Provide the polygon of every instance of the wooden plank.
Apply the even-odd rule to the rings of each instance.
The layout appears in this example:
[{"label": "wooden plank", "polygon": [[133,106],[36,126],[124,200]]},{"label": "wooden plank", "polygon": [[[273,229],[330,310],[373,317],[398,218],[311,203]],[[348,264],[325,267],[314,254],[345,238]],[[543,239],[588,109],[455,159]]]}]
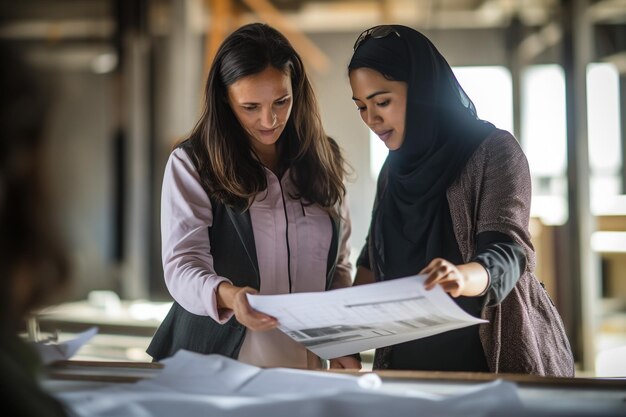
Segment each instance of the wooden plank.
[{"label": "wooden plank", "polygon": [[[422,382],[428,381],[466,383],[486,382],[501,379],[527,386],[540,386],[564,388],[575,388],[621,390],[626,391],[626,378],[576,378],[548,377],[532,375],[511,374],[475,373],[451,372],[416,371],[385,370],[371,372],[388,381],[398,380]],[[140,370],[152,371],[156,372],[164,367],[162,363],[140,362],[109,362],[69,360],[56,362],[48,367],[47,377],[51,379],[83,381],[118,382],[125,383],[136,382],[146,378],[138,373],[133,374],[133,371]],[[330,372],[360,376],[367,372],[363,372],[344,370],[326,370]]]},{"label": "wooden plank", "polygon": [[205,43],[204,80],[208,74],[210,67],[219,47],[230,31],[232,19],[232,7],[231,0],[207,0],[211,13],[210,26]]},{"label": "wooden plank", "polygon": [[[459,382],[486,382],[501,379],[523,385],[549,386],[573,388],[593,388],[626,390],[626,378],[573,378],[540,376],[534,375],[514,374],[475,373],[453,372],[415,371],[383,370],[373,371],[384,380],[403,380],[426,381]],[[341,370],[332,370],[332,372],[346,373],[356,375],[362,375],[363,373]]]},{"label": "wooden plank", "polygon": [[597,216],[596,219],[597,230],[602,231],[626,231],[626,215],[603,215],[601,216]]}]

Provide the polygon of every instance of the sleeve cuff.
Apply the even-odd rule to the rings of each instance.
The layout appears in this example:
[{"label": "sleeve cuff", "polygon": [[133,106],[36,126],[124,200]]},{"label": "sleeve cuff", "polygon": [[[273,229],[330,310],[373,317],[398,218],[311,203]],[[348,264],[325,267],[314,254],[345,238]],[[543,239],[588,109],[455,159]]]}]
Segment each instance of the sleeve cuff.
[{"label": "sleeve cuff", "polygon": [[233,283],[225,277],[217,277],[209,286],[205,287],[205,293],[203,297],[205,301],[205,308],[211,318],[220,324],[224,324],[232,318],[234,314],[233,310],[229,309],[225,309],[218,308],[217,297],[217,289],[222,282]]},{"label": "sleeve cuff", "polygon": [[472,262],[475,262],[481,265],[485,270],[487,274],[487,280],[488,278],[487,284],[484,290],[478,295],[475,297],[482,297],[488,294],[491,288],[492,283],[492,279],[490,270],[487,264],[479,258],[475,258]]}]

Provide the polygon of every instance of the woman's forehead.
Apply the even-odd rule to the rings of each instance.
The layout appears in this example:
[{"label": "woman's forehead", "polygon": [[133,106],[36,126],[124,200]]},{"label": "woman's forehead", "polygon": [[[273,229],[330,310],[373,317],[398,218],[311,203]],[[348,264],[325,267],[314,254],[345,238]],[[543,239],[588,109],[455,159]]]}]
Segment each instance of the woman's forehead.
[{"label": "woman's forehead", "polygon": [[269,67],[259,73],[245,76],[227,87],[230,98],[240,102],[255,102],[261,100],[276,99],[292,93],[291,79],[288,73],[272,67]]},{"label": "woman's forehead", "polygon": [[399,81],[390,80],[377,70],[365,67],[361,68],[357,68],[350,71],[350,82],[353,92],[353,99],[364,100],[371,98],[374,95],[385,93],[391,93],[398,92],[401,90],[406,89],[406,83]]}]

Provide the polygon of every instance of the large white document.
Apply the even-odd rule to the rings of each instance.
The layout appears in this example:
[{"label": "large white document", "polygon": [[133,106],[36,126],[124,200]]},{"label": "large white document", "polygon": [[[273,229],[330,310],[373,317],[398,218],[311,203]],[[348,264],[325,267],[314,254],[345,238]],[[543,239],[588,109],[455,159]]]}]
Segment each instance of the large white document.
[{"label": "large white document", "polygon": [[325,292],[272,295],[247,295],[251,306],[257,310],[277,318],[281,330],[322,358],[328,359],[425,337],[451,330],[485,322],[466,313],[438,286],[428,291],[424,289],[425,274],[410,277]]}]

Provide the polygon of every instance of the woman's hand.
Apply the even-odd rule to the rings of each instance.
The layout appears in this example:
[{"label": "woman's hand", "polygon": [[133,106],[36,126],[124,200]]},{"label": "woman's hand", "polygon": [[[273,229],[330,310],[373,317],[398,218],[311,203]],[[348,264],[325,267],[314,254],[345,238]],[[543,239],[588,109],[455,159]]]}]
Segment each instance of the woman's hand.
[{"label": "woman's hand", "polygon": [[452,297],[467,296],[478,296],[484,293],[489,283],[489,277],[487,272],[481,264],[474,262],[457,266],[446,260],[441,258],[435,258],[419,273],[428,275],[424,283],[425,289],[430,290],[439,284],[445,292],[449,293]]},{"label": "woman's hand", "polygon": [[352,356],[346,356],[337,358],[333,359],[330,359],[330,369],[349,369],[360,370],[362,366],[361,365],[361,361],[356,358]]},{"label": "woman's hand", "polygon": [[445,292],[449,293],[452,297],[457,297],[461,295],[464,289],[466,280],[467,279],[455,265],[442,258],[435,258],[418,274],[426,274],[427,278],[424,283],[425,289],[430,290],[439,284]]},{"label": "woman's hand", "polygon": [[258,291],[250,287],[237,287],[227,282],[223,282],[218,286],[217,293],[218,308],[227,308],[233,310],[235,316],[238,322],[251,330],[258,331],[266,331],[277,327],[278,321],[273,317],[257,311],[251,307],[247,299],[247,294],[257,294]]},{"label": "woman's hand", "polygon": [[352,285],[354,286],[361,285],[370,284],[375,282],[374,273],[370,270],[361,266],[357,267],[356,275],[354,281]]}]

